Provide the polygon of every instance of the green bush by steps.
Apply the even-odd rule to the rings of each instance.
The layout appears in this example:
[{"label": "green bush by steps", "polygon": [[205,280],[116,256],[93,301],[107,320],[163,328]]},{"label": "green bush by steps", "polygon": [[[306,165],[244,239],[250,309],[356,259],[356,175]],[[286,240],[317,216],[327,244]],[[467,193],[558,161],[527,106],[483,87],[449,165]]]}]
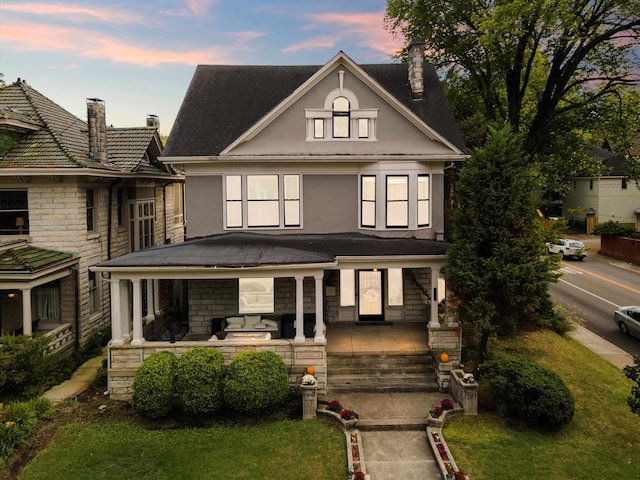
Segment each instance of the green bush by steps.
[{"label": "green bush by steps", "polygon": [[258,351],[256,352],[244,352],[236,356],[228,366],[224,384],[224,400],[229,407],[239,412],[256,414],[268,410],[283,402],[289,393],[289,383],[287,369],[283,360],[276,353],[269,351]]}]

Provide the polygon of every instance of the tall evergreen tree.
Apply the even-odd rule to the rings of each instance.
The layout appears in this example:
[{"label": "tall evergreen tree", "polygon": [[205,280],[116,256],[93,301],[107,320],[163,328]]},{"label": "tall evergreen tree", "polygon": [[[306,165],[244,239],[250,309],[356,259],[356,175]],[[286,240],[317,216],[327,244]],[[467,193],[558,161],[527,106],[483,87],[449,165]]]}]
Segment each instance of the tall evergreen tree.
[{"label": "tall evergreen tree", "polygon": [[547,255],[536,218],[536,203],[533,193],[532,177],[528,169],[522,147],[522,136],[512,133],[509,125],[499,128],[491,128],[485,146],[474,150],[470,158],[461,169],[456,187],[457,207],[453,215],[453,244],[448,253],[444,269],[448,288],[460,302],[460,320],[471,324],[480,336],[479,356],[476,367],[484,360],[489,336],[495,333],[512,333],[519,327],[535,323],[541,310],[549,306],[548,285],[558,278],[554,271],[558,264],[554,256]]}]

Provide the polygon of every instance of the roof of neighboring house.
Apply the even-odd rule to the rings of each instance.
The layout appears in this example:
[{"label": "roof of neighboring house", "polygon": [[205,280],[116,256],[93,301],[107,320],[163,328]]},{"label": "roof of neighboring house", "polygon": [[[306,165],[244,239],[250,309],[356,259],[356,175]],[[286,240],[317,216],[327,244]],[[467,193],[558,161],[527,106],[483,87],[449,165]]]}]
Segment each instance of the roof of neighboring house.
[{"label": "roof of neighboring house", "polygon": [[115,172],[132,172],[159,175],[168,175],[172,172],[156,159],[161,153],[161,145],[159,135],[155,127],[130,128],[107,128],[108,162],[104,164],[89,156],[88,127],[86,121],[78,118],[30,86],[24,81],[19,80],[0,89],[0,123],[14,122],[19,121],[32,127],[29,132],[24,134],[20,141],[0,158],[0,168],[43,168],[72,169],[81,168]]},{"label": "roof of neighboring house", "polygon": [[601,160],[603,164],[611,169],[609,172],[603,176],[624,176],[625,174],[623,170],[623,158],[615,154],[608,150],[598,147],[591,147],[589,150],[589,154]]},{"label": "roof of neighboring house", "polygon": [[17,246],[19,247],[10,248],[0,252],[0,272],[23,273],[27,272],[32,273],[49,268],[68,261],[74,258],[74,254],[62,252],[31,246]]},{"label": "roof of neighboring house", "polygon": [[355,233],[329,234],[295,234],[273,235],[243,232],[234,232],[188,240],[182,243],[149,248],[114,258],[100,264],[100,267],[203,267],[242,268],[271,265],[295,265],[321,263],[333,263],[337,257],[403,256],[420,255],[446,255],[449,243],[413,238],[387,238]]},{"label": "roof of neighboring house", "polygon": [[[176,119],[163,154],[170,157],[219,155],[222,151],[320,70],[324,66],[254,66],[232,65],[198,65]],[[467,151],[433,65],[424,63],[424,99],[413,100],[408,79],[408,65],[404,63],[358,65],[362,70],[429,126],[462,151]]]}]

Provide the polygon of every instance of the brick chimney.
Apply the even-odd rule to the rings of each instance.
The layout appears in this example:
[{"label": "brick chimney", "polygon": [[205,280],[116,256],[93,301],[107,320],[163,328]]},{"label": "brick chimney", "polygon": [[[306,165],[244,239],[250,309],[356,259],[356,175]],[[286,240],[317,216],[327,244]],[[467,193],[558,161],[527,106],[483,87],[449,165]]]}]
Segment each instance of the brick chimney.
[{"label": "brick chimney", "polygon": [[148,114],[147,117],[146,121],[146,125],[149,127],[154,127],[159,130],[160,123],[159,121],[159,117],[156,115],[152,114]]},{"label": "brick chimney", "polygon": [[413,99],[422,99],[424,90],[423,79],[424,48],[425,44],[424,41],[415,39],[410,41],[408,48],[409,63],[408,70],[409,82],[411,89]]},{"label": "brick chimney", "polygon": [[89,98],[87,101],[87,114],[89,145],[89,153],[90,157],[103,163],[107,163],[107,133],[105,109],[105,102],[97,98]]}]

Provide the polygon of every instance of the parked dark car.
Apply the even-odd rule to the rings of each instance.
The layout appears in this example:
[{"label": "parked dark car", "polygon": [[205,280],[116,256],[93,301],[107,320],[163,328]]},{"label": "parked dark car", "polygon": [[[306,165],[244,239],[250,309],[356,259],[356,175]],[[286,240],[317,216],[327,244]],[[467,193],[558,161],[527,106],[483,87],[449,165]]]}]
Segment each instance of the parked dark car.
[{"label": "parked dark car", "polygon": [[614,320],[622,333],[626,335],[632,335],[640,338],[640,306],[624,306],[614,312]]}]

